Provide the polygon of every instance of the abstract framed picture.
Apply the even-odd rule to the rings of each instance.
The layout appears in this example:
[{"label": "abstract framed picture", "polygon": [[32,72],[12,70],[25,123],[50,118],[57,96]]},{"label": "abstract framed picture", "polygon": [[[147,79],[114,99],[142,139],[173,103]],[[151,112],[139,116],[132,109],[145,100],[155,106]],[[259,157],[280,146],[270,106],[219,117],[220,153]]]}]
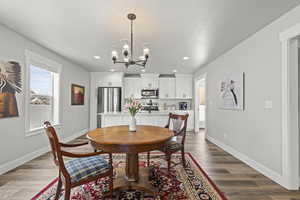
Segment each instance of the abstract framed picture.
[{"label": "abstract framed picture", "polygon": [[218,86],[218,105],[219,109],[238,110],[244,110],[244,73],[233,73],[229,75],[228,75],[221,80]]},{"label": "abstract framed picture", "polygon": [[19,112],[17,98],[17,94],[22,92],[22,84],[21,67],[19,63],[14,61],[0,61],[0,118],[17,117],[19,116]]},{"label": "abstract framed picture", "polygon": [[71,87],[71,105],[84,105],[85,88],[86,87],[75,84],[72,84]]}]

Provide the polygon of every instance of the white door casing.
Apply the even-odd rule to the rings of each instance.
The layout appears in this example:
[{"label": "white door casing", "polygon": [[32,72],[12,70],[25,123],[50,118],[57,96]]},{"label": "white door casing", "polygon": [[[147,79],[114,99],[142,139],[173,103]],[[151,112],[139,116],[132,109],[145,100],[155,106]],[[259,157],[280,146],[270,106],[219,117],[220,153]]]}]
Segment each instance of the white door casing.
[{"label": "white door casing", "polygon": [[[288,189],[295,190],[299,188],[299,140],[298,117],[298,87],[294,85],[297,84],[298,86],[298,81],[299,77],[296,77],[296,84],[295,81],[295,76],[298,76],[298,65],[295,61],[295,52],[297,52],[297,41],[295,38],[300,35],[300,22],[294,26],[288,29],[280,34],[280,38],[282,49],[282,181],[282,185]],[[295,82],[291,82],[292,79]]]}]

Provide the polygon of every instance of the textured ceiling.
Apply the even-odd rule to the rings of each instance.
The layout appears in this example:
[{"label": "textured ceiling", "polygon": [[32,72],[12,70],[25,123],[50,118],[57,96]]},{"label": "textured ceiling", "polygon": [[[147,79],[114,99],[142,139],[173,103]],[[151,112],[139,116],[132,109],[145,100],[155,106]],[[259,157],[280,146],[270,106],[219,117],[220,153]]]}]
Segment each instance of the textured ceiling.
[{"label": "textured ceiling", "polygon": [[[114,47],[120,52],[124,39],[129,39],[129,22],[126,16],[128,12],[136,12],[137,18],[134,24],[135,56],[138,58],[142,52],[142,47],[146,44],[150,47],[151,53],[149,61],[146,68],[147,72],[170,73],[176,68],[180,73],[191,73],[206,63],[209,62],[281,15],[299,4],[300,0],[175,0],[79,0],[0,0],[0,22],[36,42],[81,65],[90,71],[107,71],[113,68],[117,71],[125,71],[123,65],[113,65],[110,58],[111,51]],[[99,55],[102,59],[94,60],[93,55]],[[129,72],[140,70],[136,67],[133,67]],[[183,60],[183,56],[189,56],[189,60]]]}]

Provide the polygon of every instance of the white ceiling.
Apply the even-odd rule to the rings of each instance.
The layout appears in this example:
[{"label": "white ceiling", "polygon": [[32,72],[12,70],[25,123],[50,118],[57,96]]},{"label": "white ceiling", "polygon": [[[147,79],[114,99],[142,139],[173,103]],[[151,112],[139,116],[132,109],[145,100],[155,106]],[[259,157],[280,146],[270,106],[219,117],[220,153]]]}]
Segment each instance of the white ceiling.
[{"label": "white ceiling", "polygon": [[[91,71],[107,71],[112,68],[124,71],[123,65],[113,65],[111,61],[111,50],[115,47],[120,52],[122,45],[121,39],[129,39],[129,22],[125,15],[130,12],[134,12],[137,16],[134,26],[135,38],[135,53],[137,58],[141,55],[143,44],[148,43],[151,51],[149,61],[146,68],[147,72],[170,73],[176,68],[180,73],[191,73],[201,66],[209,62],[281,15],[300,3],[298,0],[175,0],[75,0],[0,0],[0,22],[42,45],[81,65]],[[101,55],[101,60],[94,60],[93,55]],[[181,60],[185,56],[191,57],[186,61]]]}]

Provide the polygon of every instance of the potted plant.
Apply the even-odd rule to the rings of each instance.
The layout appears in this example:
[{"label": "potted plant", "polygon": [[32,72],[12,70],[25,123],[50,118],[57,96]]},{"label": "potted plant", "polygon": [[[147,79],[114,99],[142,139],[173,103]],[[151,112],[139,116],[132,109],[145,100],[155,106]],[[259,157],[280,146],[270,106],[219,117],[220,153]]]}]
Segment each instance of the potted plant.
[{"label": "potted plant", "polygon": [[141,110],[142,106],[142,104],[138,101],[133,99],[129,99],[129,100],[125,107],[126,107],[126,108],[129,112],[131,116],[131,119],[129,125],[129,131],[134,131],[132,132],[136,131],[136,119],[135,117],[137,113]]}]

